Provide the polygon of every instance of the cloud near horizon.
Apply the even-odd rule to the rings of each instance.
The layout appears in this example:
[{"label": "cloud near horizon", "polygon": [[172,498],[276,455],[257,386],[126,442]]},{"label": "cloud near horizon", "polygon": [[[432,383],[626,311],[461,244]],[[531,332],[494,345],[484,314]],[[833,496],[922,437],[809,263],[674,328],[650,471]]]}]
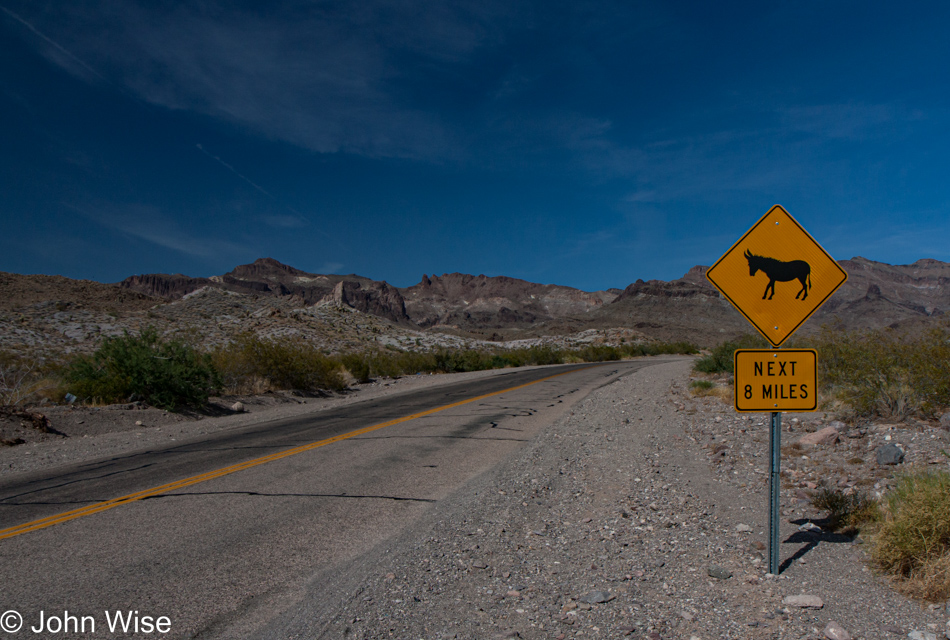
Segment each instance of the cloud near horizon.
[{"label": "cloud near horizon", "polygon": [[173,220],[153,205],[131,204],[121,207],[81,207],[65,203],[65,207],[106,228],[188,256],[215,263],[239,260],[255,254],[255,250],[250,247],[226,240],[192,236]]}]

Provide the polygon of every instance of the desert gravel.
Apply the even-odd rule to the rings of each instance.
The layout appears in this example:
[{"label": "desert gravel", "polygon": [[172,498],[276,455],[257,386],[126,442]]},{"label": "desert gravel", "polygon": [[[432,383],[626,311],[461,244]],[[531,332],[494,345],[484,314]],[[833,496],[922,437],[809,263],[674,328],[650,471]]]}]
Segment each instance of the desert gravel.
[{"label": "desert gravel", "polygon": [[[886,579],[869,570],[861,541],[818,530],[821,516],[806,503],[811,479],[830,478],[846,489],[851,481],[872,490],[885,487],[894,469],[873,469],[874,448],[885,442],[901,442],[910,458],[929,465],[940,440],[923,425],[871,426],[820,450],[788,446],[782,503],[781,575],[767,575],[767,416],[739,416],[718,398],[695,398],[688,393],[690,360],[646,368],[592,393],[519,453],[433,508],[429,518],[361,560],[314,581],[306,598],[269,627],[263,637],[378,638],[766,638],[872,638],[943,637],[947,622],[944,606],[919,604],[896,593]],[[787,444],[830,423],[823,414],[787,416]]]}]

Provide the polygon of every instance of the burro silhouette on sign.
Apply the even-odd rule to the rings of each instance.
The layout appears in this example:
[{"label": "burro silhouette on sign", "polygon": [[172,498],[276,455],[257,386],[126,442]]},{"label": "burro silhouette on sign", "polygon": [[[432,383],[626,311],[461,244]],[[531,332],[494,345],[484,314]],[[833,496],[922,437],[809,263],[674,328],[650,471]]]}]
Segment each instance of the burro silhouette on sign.
[{"label": "burro silhouette on sign", "polygon": [[744,255],[749,263],[750,276],[754,277],[760,269],[770,279],[762,298],[771,300],[774,294],[776,282],[786,282],[797,280],[801,283],[801,288],[794,298],[804,300],[808,297],[808,290],[811,286],[810,272],[812,267],[804,260],[782,261],[772,258],[753,254],[747,249]]}]

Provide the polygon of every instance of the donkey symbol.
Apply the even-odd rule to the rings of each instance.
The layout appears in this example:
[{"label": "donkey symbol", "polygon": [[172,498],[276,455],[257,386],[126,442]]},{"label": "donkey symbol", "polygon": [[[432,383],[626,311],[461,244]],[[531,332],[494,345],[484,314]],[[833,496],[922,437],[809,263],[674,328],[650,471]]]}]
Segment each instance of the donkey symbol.
[{"label": "donkey symbol", "polygon": [[758,270],[762,270],[770,279],[762,298],[771,300],[774,294],[776,281],[781,282],[787,282],[798,279],[802,287],[795,297],[804,300],[808,297],[808,290],[811,286],[810,274],[811,268],[807,262],[800,260],[786,262],[771,258],[752,254],[748,249],[744,254],[749,264],[750,276],[754,276]]}]

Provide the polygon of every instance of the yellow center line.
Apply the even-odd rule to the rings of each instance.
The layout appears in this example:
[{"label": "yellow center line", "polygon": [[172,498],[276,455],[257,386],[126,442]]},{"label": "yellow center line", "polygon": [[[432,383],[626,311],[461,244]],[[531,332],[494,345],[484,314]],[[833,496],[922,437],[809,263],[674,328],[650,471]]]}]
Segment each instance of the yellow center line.
[{"label": "yellow center line", "polygon": [[104,511],[122,505],[169,492],[256,466],[291,456],[374,431],[494,396],[514,391],[567,374],[587,369],[592,367],[584,367],[549,376],[527,383],[405,416],[328,438],[236,464],[141,491],[36,520],[5,529],[0,530],[0,540],[12,537]]}]

